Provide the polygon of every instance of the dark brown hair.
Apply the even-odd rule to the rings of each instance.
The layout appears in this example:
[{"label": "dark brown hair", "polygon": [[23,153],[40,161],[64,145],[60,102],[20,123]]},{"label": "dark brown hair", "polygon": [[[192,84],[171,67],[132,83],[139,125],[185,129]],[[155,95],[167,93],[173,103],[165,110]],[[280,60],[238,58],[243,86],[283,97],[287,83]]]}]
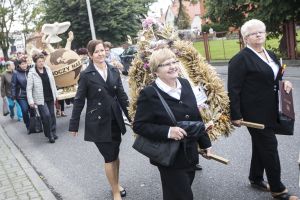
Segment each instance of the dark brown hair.
[{"label": "dark brown hair", "polygon": [[27,62],[27,61],[25,57],[23,57],[18,60],[18,64],[20,64],[24,62],[28,63]]},{"label": "dark brown hair", "polygon": [[87,49],[89,54],[92,55],[93,55],[94,52],[96,47],[98,44],[102,44],[103,46],[103,41],[101,40],[90,40],[87,45]]},{"label": "dark brown hair", "polygon": [[112,48],[112,44],[110,42],[106,41],[103,43],[103,46],[108,48]]},{"label": "dark brown hair", "polygon": [[88,50],[85,48],[80,48],[77,50],[77,54],[80,55],[87,55],[88,54]]},{"label": "dark brown hair", "polygon": [[32,58],[35,64],[37,61],[37,60],[41,58],[44,59],[45,57],[43,53],[38,53],[34,55],[33,54]]}]

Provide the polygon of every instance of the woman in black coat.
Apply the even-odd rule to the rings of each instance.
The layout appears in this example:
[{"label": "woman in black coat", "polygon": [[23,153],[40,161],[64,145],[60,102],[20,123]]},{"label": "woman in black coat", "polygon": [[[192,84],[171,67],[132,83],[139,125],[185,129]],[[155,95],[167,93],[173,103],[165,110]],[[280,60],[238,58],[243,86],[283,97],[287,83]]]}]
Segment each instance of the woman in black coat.
[{"label": "woman in black coat", "polygon": [[17,61],[17,65],[12,77],[11,88],[11,90],[12,98],[18,102],[21,108],[23,118],[27,131],[28,134],[30,134],[29,130],[30,122],[30,118],[33,114],[29,106],[27,98],[26,85],[27,87],[27,78],[29,70],[29,67],[25,58],[21,58],[21,59]]},{"label": "woman in black coat", "polygon": [[114,200],[119,200],[126,195],[126,190],[119,185],[119,168],[120,162],[118,157],[119,153],[119,148],[121,141],[121,134],[125,134],[126,131],[121,108],[129,120],[127,108],[128,106],[128,98],[124,90],[118,70],[105,62],[106,55],[102,41],[98,40],[91,40],[87,46],[88,52],[91,60],[89,65],[85,70],[81,72],[78,87],[77,93],[74,99],[72,117],[71,115],[69,130],[72,134],[77,135],[79,126],[80,115],[85,104],[85,100],[87,100],[87,104],[85,120],[85,133],[84,140],[94,142],[105,160],[105,170],[107,178],[111,186]]},{"label": "woman in black coat", "polygon": [[[152,53],[150,60],[150,64],[152,71],[157,77],[155,81],[149,86],[141,90],[137,103],[137,108],[135,118],[133,124],[133,131],[138,134],[153,140],[183,140],[187,133],[180,127],[174,126],[169,116],[165,110],[158,96],[153,87],[155,87],[160,93],[165,100],[172,111],[177,121],[200,121],[202,120],[198,109],[196,99],[190,84],[186,79],[178,78],[178,62],[174,53],[168,49],[161,49]],[[171,166],[165,167],[151,160],[151,164],[157,166],[160,173],[164,200],[193,200],[193,195],[191,187],[195,174],[195,166],[198,162],[198,143],[201,148],[206,150],[207,154],[210,154],[211,142],[206,132],[198,141],[188,141],[185,152],[183,143],[181,143],[174,162]]]},{"label": "woman in black coat", "polygon": [[[277,140],[275,135],[276,131],[275,128],[278,116],[278,81],[283,77],[279,70],[280,65],[274,53],[266,50],[263,48],[266,38],[266,28],[264,23],[258,20],[253,19],[245,23],[241,28],[242,35],[247,47],[232,58],[229,63],[228,78],[228,87],[230,102],[231,115],[232,123],[236,126],[240,126],[242,120],[265,124],[265,129],[261,130],[252,128],[248,128],[252,141],[252,156],[249,177],[250,182],[253,187],[266,191],[271,191],[273,198],[284,200],[297,199],[289,194],[286,188],[281,181],[281,170],[279,156],[277,148]],[[292,84],[288,81],[284,81],[284,88],[287,93],[291,90]],[[268,183],[264,181],[263,176],[264,171],[266,172]]]}]

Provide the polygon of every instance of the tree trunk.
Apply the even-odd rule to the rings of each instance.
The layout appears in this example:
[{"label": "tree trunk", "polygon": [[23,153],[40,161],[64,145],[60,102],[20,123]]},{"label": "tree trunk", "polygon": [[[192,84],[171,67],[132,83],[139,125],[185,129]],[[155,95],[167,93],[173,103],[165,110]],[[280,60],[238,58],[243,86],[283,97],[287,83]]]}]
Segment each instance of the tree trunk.
[{"label": "tree trunk", "polygon": [[280,40],[279,47],[280,53],[281,53],[283,57],[287,57],[287,36],[286,38],[287,32],[285,27],[285,23],[283,26],[283,34]]},{"label": "tree trunk", "polygon": [[8,52],[8,48],[2,48],[2,50],[5,61],[8,61],[9,59]]},{"label": "tree trunk", "polygon": [[290,59],[295,59],[296,57],[296,38],[295,23],[293,19],[289,21],[285,21],[283,24],[283,35],[280,41],[280,43],[279,48],[282,55],[285,56]]},{"label": "tree trunk", "polygon": [[175,21],[175,25],[177,26],[179,19],[180,15],[181,17],[183,7],[182,2],[184,0],[179,0],[179,5],[178,14]]}]

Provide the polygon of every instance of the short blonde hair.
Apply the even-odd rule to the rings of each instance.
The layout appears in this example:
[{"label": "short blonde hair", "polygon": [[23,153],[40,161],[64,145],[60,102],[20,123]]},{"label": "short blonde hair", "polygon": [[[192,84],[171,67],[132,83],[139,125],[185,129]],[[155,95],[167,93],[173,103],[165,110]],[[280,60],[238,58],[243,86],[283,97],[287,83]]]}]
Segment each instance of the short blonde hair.
[{"label": "short blonde hair", "polygon": [[243,24],[241,28],[241,33],[244,40],[246,36],[247,37],[250,33],[252,28],[253,29],[256,26],[258,26],[262,28],[263,28],[264,31],[266,31],[266,27],[264,23],[264,22],[261,21],[257,19],[252,19],[248,21]]},{"label": "short blonde hair", "polygon": [[153,52],[150,58],[149,63],[150,68],[152,72],[156,72],[159,65],[166,61],[167,60],[172,58],[176,58],[176,56],[171,50],[167,48],[162,48],[164,49],[160,49]]}]

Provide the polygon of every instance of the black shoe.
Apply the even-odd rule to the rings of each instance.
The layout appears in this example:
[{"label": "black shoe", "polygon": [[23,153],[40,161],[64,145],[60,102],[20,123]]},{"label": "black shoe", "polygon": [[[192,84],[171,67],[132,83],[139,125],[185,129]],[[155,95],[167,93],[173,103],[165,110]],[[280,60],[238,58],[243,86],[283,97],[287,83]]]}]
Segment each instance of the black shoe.
[{"label": "black shoe", "polygon": [[195,170],[202,170],[203,169],[201,165],[200,164],[196,164],[195,166]]},{"label": "black shoe", "polygon": [[55,141],[54,137],[49,137],[49,142],[51,143],[55,143]]},{"label": "black shoe", "polygon": [[27,134],[30,135],[31,133],[29,129],[27,129]]},{"label": "black shoe", "polygon": [[59,139],[57,138],[59,137],[55,134],[53,134],[54,141],[55,140]]},{"label": "black shoe", "polygon": [[256,182],[254,181],[250,181],[251,186],[254,188],[258,189],[262,191],[268,191],[268,192],[270,191],[270,187],[268,183],[265,181]]},{"label": "black shoe", "polygon": [[121,191],[120,192],[121,197],[126,197],[126,193],[127,194],[125,189],[124,189]]}]

